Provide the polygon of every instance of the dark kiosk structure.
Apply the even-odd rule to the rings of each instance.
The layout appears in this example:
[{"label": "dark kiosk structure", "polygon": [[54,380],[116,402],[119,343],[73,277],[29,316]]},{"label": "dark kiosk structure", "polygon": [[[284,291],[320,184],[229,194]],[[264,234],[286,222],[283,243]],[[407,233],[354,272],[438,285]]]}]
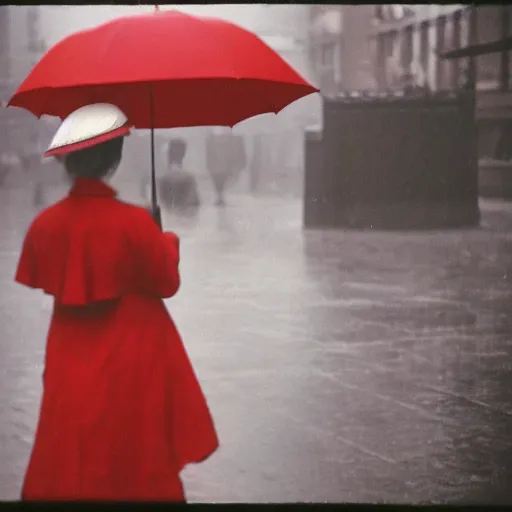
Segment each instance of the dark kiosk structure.
[{"label": "dark kiosk structure", "polygon": [[345,228],[386,230],[452,228],[478,225],[480,218],[478,203],[478,176],[474,95],[472,91],[432,94],[423,91],[374,94],[352,93],[333,98],[324,98],[324,133],[309,133],[306,137],[306,166],[304,220],[304,228]]}]

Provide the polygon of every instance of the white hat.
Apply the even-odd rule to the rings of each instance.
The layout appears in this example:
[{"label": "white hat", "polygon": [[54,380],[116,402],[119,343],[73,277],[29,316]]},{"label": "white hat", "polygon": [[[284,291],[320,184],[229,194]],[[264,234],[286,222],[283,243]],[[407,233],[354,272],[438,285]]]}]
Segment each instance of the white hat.
[{"label": "white hat", "polygon": [[62,155],[99,144],[117,137],[125,136],[130,133],[130,129],[126,115],[117,107],[113,105],[104,103],[99,103],[81,107],[69,115],[62,123],[55,134],[49,147],[43,156],[51,156]]}]

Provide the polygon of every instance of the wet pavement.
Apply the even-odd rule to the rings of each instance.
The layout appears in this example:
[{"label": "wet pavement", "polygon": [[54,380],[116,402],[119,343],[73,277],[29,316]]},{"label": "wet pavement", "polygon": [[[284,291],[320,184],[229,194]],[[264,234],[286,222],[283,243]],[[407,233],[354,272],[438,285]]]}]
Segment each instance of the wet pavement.
[{"label": "wet pavement", "polygon": [[[506,459],[512,448],[512,314],[512,205],[482,202],[483,220],[481,229],[424,233],[302,232],[300,201],[235,195],[224,212],[206,204],[197,221],[164,216],[164,224],[182,236],[182,290],[167,304],[182,334],[212,410],[221,439],[221,448],[208,462],[187,468],[183,473],[188,499],[193,502],[387,502],[400,503],[455,502],[475,496],[482,502],[490,501],[495,484],[510,493],[502,499],[512,504],[511,463]],[[24,231],[34,212],[31,194],[21,190],[1,193],[0,302],[0,499],[17,499],[34,432],[39,405],[45,337],[52,301],[11,281]],[[125,197],[136,199],[135,186]]]}]

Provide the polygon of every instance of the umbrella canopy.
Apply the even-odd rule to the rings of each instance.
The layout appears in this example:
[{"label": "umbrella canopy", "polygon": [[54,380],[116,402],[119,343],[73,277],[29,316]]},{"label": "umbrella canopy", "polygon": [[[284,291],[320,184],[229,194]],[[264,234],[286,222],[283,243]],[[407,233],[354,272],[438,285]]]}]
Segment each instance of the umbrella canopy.
[{"label": "umbrella canopy", "polygon": [[95,103],[109,103],[118,106],[127,116],[131,125],[137,128],[164,128],[213,125],[232,126],[245,119],[263,113],[278,112],[292,102],[319,90],[308,83],[273,50],[254,34],[232,23],[219,19],[193,16],[174,10],[123,17],[67,37],[48,51],[25,80],[9,102],[10,106],[23,107],[39,117],[44,114],[64,118],[80,107]]}]

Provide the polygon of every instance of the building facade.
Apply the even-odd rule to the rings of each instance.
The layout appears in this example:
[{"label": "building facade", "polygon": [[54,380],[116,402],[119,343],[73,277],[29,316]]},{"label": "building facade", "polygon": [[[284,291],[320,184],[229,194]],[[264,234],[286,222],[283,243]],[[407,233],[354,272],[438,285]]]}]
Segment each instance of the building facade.
[{"label": "building facade", "polygon": [[512,35],[512,6],[504,4],[480,5],[453,4],[449,5],[417,5],[388,4],[354,6],[318,5],[310,6],[309,39],[309,56],[316,83],[325,97],[356,89],[364,90],[391,91],[413,86],[432,91],[454,90],[465,88],[475,90],[478,131],[478,149],[482,185],[490,180],[505,182],[504,173],[510,173],[510,194],[512,198],[512,50],[475,57],[449,60],[441,58],[440,54],[450,50],[499,40]]},{"label": "building facade", "polygon": [[372,47],[370,38],[373,22],[375,5],[326,5],[316,4],[309,6],[309,26],[308,35],[310,64],[315,83],[323,95],[332,96],[344,91],[365,89],[369,90],[377,88],[373,71]]},{"label": "building facade", "polygon": [[476,90],[476,115],[478,123],[478,149],[481,170],[480,179],[483,189],[491,176],[496,176],[495,182],[503,181],[504,170],[512,175],[512,105],[511,51],[505,51],[461,59],[445,60],[439,57],[441,52],[496,41],[512,35],[512,6],[502,4],[473,6],[457,4],[453,5],[424,5],[408,6],[408,15],[404,14],[403,6],[386,6],[375,11],[375,20],[372,38],[374,47],[375,73],[379,89],[392,89],[411,82],[434,91],[455,89],[466,87]]},{"label": "building facade", "polygon": [[373,27],[371,36],[374,54],[375,77],[380,90],[400,88],[407,84],[421,86],[433,91],[447,89],[455,89],[463,84],[464,70],[460,68],[460,63],[455,61],[450,62],[444,61],[438,57],[438,52],[445,47],[453,48],[466,45],[469,37],[469,10],[463,5],[414,5],[408,6],[396,5],[376,6]]},{"label": "building facade", "polygon": [[503,90],[508,87],[508,77],[504,75],[503,55],[493,54],[480,56],[473,62],[456,60],[448,61],[439,58],[439,53],[448,49],[456,49],[472,44],[484,43],[497,40],[510,34],[508,18],[511,7],[505,5],[471,6],[460,4],[452,5],[426,5],[404,6],[398,5],[380,6],[376,8],[373,35],[375,54],[375,73],[381,89],[400,86],[402,77],[411,75],[417,83],[427,86],[432,90],[455,89],[463,85],[474,65],[476,87],[478,91]]}]

